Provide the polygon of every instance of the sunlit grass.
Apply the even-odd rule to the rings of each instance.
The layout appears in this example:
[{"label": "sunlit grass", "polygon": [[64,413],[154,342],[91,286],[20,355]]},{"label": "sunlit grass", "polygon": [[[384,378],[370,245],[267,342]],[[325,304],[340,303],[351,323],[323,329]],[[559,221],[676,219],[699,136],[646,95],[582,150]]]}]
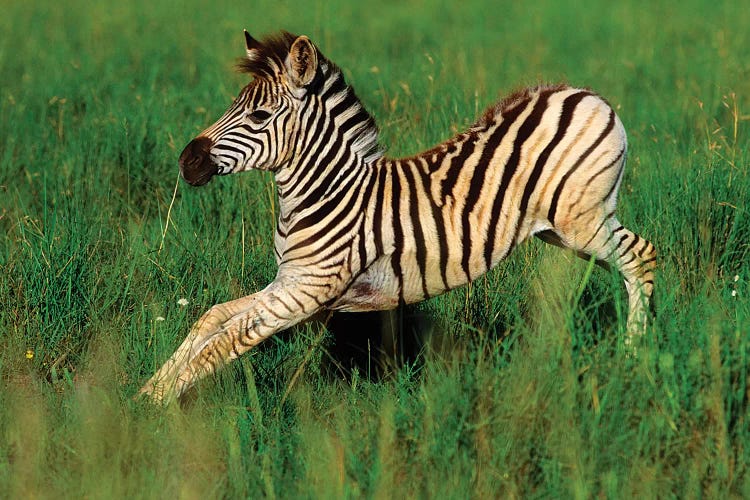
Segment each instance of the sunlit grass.
[{"label": "sunlit grass", "polygon": [[[380,6],[348,2],[279,3],[197,2],[73,2],[10,2],[0,22],[0,276],[0,491],[10,497],[417,497],[750,497],[748,421],[750,333],[749,115],[750,111],[750,14],[739,2],[719,4],[700,1],[584,5],[562,2],[510,5],[406,1]],[[242,55],[242,27],[257,35],[283,28],[309,35],[338,63],[382,128],[382,141],[393,155],[416,153],[463,128],[500,95],[522,85],[561,80],[594,88],[613,104],[629,132],[629,161],[620,196],[619,219],[655,244],[659,252],[655,320],[633,359],[622,345],[626,303],[620,277],[534,241],[518,249],[504,265],[474,283],[404,313],[405,333],[418,338],[413,352],[392,354],[374,338],[360,347],[371,359],[354,369],[334,348],[363,329],[346,322],[331,334],[315,322],[281,334],[198,387],[180,406],[159,409],[131,398],[210,305],[257,291],[273,278],[274,188],[270,176],[256,173],[220,178],[200,190],[177,184],[176,160],[183,145],[224,110],[246,78],[231,71],[235,57]]]}]

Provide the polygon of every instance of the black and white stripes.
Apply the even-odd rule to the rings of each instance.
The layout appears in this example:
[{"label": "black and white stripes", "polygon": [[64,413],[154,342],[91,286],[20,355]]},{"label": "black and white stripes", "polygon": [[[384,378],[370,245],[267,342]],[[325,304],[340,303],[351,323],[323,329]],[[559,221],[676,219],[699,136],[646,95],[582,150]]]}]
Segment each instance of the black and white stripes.
[{"label": "black and white stripes", "polygon": [[615,217],[616,198],[625,163],[627,144],[624,127],[608,103],[591,91],[562,85],[528,88],[514,94],[491,108],[467,131],[423,153],[404,159],[388,159],[378,147],[378,129],[335,64],[325,59],[308,38],[284,34],[259,42],[246,34],[247,57],[239,66],[255,77],[223,116],[187,146],[179,161],[184,178],[192,184],[203,185],[214,175],[257,169],[274,171],[281,205],[274,245],[279,269],[276,281],[258,294],[214,307],[200,320],[183,345],[143,390],[157,398],[177,396],[197,379],[278,331],[302,320],[323,308],[356,311],[386,309],[432,297],[477,278],[502,260],[519,244],[532,235],[620,269],[629,292],[629,328],[632,333],[643,332],[649,298],[652,293],[656,254],[653,245],[622,226]]}]

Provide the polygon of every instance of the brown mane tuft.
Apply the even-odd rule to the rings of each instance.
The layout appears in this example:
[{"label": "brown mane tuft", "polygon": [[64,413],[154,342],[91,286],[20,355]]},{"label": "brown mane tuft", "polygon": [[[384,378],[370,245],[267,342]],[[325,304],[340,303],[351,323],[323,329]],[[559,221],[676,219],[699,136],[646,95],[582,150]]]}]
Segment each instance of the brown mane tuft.
[{"label": "brown mane tuft", "polygon": [[267,36],[258,42],[259,47],[255,49],[256,57],[250,58],[246,56],[240,59],[236,66],[238,71],[252,75],[256,77],[273,77],[283,65],[291,47],[297,36],[286,31],[282,31],[277,34]]}]

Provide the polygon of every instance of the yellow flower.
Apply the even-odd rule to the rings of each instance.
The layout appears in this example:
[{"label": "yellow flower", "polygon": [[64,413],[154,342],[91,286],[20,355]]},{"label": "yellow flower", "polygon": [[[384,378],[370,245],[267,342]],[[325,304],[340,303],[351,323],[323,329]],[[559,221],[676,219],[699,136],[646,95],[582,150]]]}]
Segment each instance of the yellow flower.
[{"label": "yellow flower", "polygon": [[33,359],[34,355],[34,351],[30,349],[28,349],[25,354],[26,359],[30,359],[29,360]]}]

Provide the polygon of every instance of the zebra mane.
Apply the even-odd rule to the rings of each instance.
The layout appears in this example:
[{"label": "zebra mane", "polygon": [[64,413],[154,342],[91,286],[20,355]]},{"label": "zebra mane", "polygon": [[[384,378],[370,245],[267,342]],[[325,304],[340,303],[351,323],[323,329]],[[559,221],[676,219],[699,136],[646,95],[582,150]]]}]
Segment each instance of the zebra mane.
[{"label": "zebra mane", "polygon": [[282,31],[277,34],[268,35],[258,42],[253,50],[258,54],[251,58],[247,56],[240,59],[237,63],[237,67],[238,71],[249,74],[255,77],[268,78],[273,78],[283,66],[291,47],[297,36],[286,31]]},{"label": "zebra mane", "polygon": [[481,129],[491,125],[495,122],[497,116],[503,114],[516,106],[523,101],[529,99],[535,94],[544,89],[548,89],[553,92],[556,92],[567,88],[567,84],[559,83],[557,84],[540,84],[533,87],[527,87],[514,91],[495,104],[488,107],[480,118],[472,125],[471,129]]}]

